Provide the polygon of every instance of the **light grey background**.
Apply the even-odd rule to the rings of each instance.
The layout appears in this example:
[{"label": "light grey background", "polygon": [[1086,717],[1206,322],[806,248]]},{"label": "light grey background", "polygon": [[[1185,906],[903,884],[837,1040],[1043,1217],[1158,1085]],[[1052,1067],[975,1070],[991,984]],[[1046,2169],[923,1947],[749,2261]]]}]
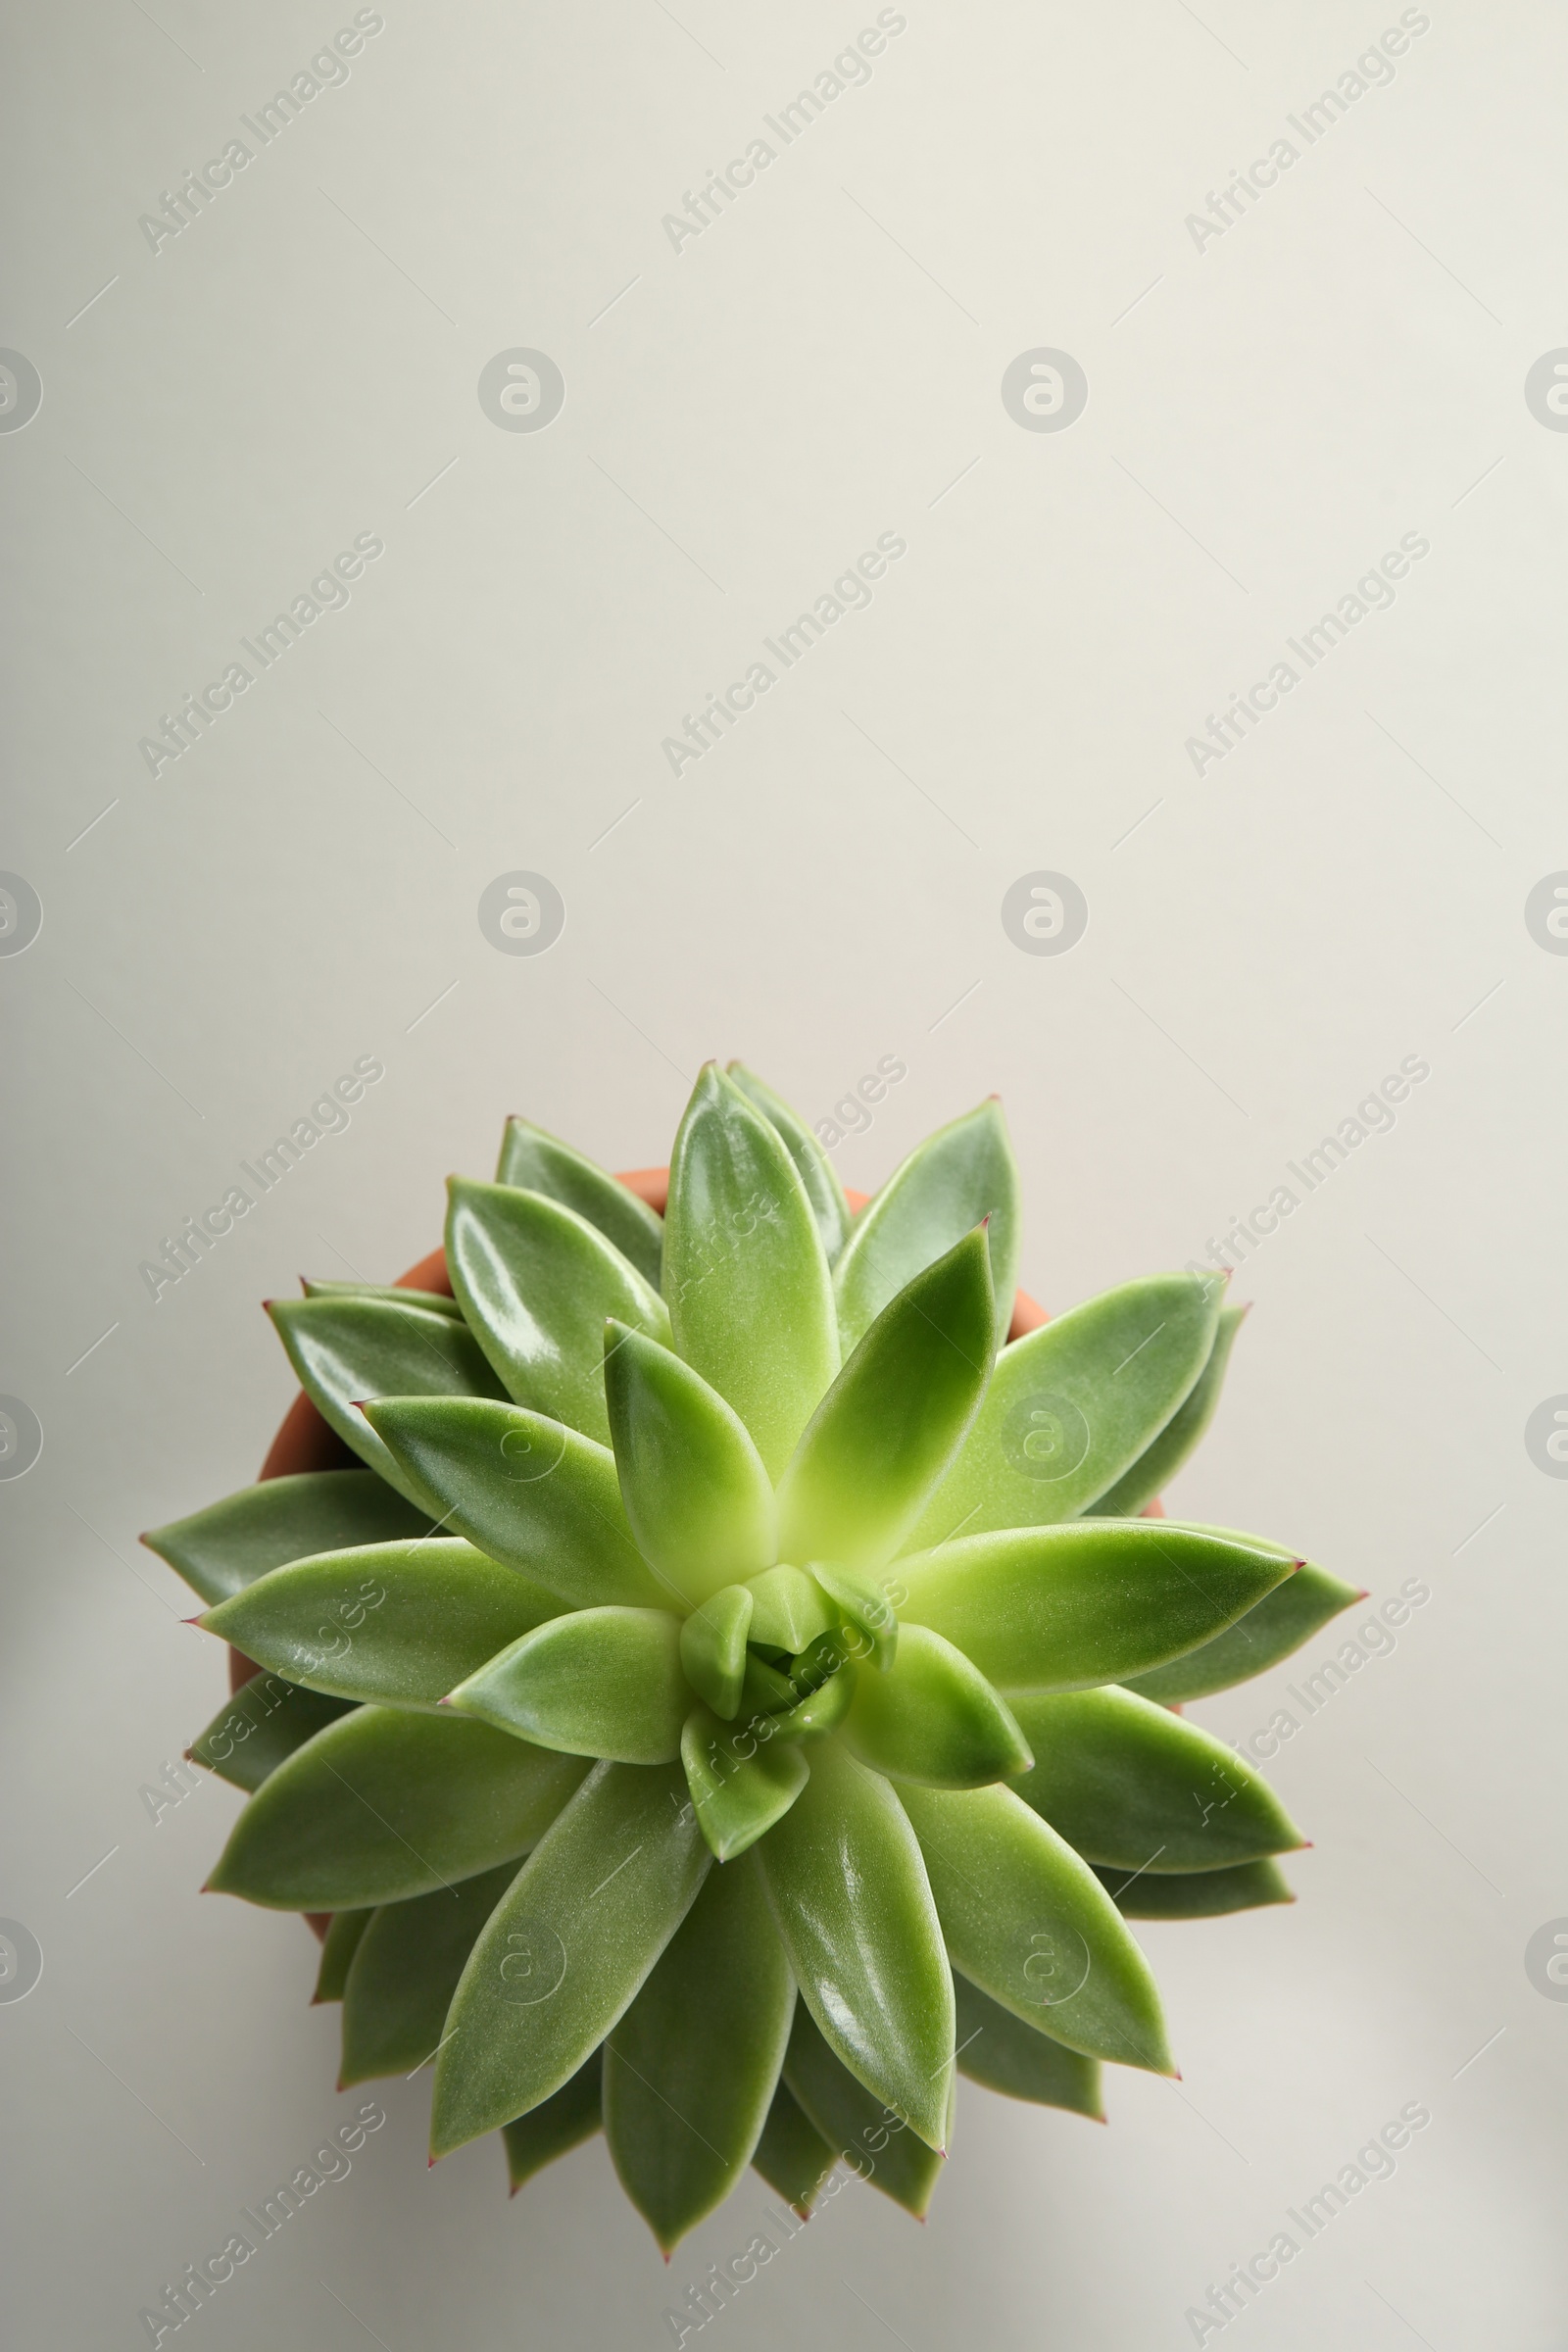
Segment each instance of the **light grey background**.
[{"label": "light grey background", "polygon": [[[1562,652],[1567,442],[1526,409],[1526,370],[1567,340],[1564,18],[1534,0],[1431,0],[1429,28],[1239,222],[1199,250],[1186,221],[1400,16],[1368,0],[907,3],[906,31],[718,220],[675,253],[661,220],[877,16],[850,0],[385,4],[383,32],[182,234],[153,254],[137,221],[354,17],[351,6],[103,0],[27,14],[0,146],[13,235],[1,335],[41,372],[42,411],[0,446],[9,526],[12,803],[0,854],[42,897],[42,935],[0,970],[10,1047],[4,1388],[41,1416],[43,1457],[0,1495],[7,1550],[1,1906],[43,1945],[42,1982],[1,2016],[14,2344],[130,2347],[139,2311],[349,2113],[302,1928],[195,1891],[240,1800],[210,1784],[153,1824],[141,1794],[217,1705],[222,1671],[182,1589],[134,1538],[252,1477],[291,1386],[256,1301],[309,1272],[394,1274],[438,1239],[445,1172],[488,1173],[504,1114],[520,1108],[617,1166],[661,1160],[702,1057],[742,1053],[816,1119],[885,1054],[909,1069],[838,1161],[870,1188],[925,1130],[1000,1089],[1025,1174],[1025,1283],[1050,1304],[1200,1254],[1408,1054],[1432,1075],[1255,1253],[1236,1289],[1255,1300],[1218,1425],[1172,1507],[1284,1538],[1383,1597],[1416,1576],[1432,1597],[1280,1755],[1273,1777],[1310,1837],[1295,1909],[1141,1931],[1164,1987],[1183,2083],[1115,2076],[1109,2131],[964,2087],[956,2155],[925,2230],[853,2185],[706,2332],[711,2344],[1174,2348],[1195,2338],[1185,2314],[1407,2101],[1432,2125],[1223,2334],[1250,2347],[1560,2346],[1567,2012],[1525,1977],[1529,1936],[1568,1910],[1563,1826],[1564,1485],[1527,1457],[1526,1417],[1568,1384],[1561,1104],[1568,968],[1525,930],[1527,893],[1568,860]],[[425,2082],[387,2086],[388,2128],[188,2328],[219,2347],[659,2345],[671,2289],[746,2245],[765,2194],[754,2178],[665,2270],[595,2143],[509,2203],[493,2142],[424,2171]],[[136,1269],[361,1054],[386,1064],[355,1114],[156,1306]],[[677,781],[660,745],[884,531],[908,543],[874,594]],[[150,777],[137,743],[363,531],[386,554],[180,760]],[[1186,742],[1409,531],[1431,554],[1237,749],[1197,775]],[[1001,927],[1007,886],[1040,867],[1074,877],[1092,912],[1069,956],[1021,956]],[[567,923],[544,956],[499,956],[478,930],[479,894],[513,868],[552,878]],[[566,405],[543,433],[500,432],[478,406],[485,363],[518,345],[556,359]],[[1074,355],[1091,395],[1068,431],[1020,431],[1000,398],[1008,362],[1039,345]],[[1243,1738],[1344,1638],[1337,1626],[1284,1673],[1198,1710]]]}]

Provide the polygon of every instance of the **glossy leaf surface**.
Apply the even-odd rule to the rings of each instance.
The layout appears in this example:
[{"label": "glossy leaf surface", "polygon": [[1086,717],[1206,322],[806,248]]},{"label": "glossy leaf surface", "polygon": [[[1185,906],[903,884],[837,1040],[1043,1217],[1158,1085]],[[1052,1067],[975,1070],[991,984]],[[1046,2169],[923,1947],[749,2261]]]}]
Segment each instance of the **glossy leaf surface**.
[{"label": "glossy leaf surface", "polygon": [[500,1185],[533,1191],[559,1200],[599,1229],[656,1291],[660,1287],[663,1219],[603,1167],[526,1119],[514,1116],[507,1121],[495,1181]]},{"label": "glossy leaf surface", "polygon": [[998,1787],[958,1793],[906,1787],[900,1791],[920,1842],[953,1965],[1016,2016],[1083,2054],[1173,2074],[1155,1984],[1148,1963],[1091,1868],[1011,1790]]},{"label": "glossy leaf surface", "polygon": [[1031,1748],[1012,1711],[963,1653],[924,1627],[910,1623],[903,1629],[895,1664],[888,1674],[860,1673],[844,1723],[844,1738],[862,1762],[889,1776],[940,1788],[970,1788],[1029,1771]]},{"label": "glossy leaf surface", "polygon": [[915,1275],[867,1329],[808,1424],[779,1486],[780,1548],[791,1561],[825,1559],[873,1570],[891,1558],[941,1482],[974,1420],[990,1378],[994,1308],[986,1236],[978,1227],[938,1260]]},{"label": "glossy leaf surface", "polygon": [[660,1296],[603,1234],[575,1211],[539,1194],[454,1177],[450,1180],[445,1250],[455,1292],[504,1390],[516,1402],[561,1421],[604,1445],[610,1439],[603,1381],[603,1330],[609,1316],[667,1341],[670,1323]]},{"label": "glossy leaf surface", "polygon": [[834,2053],[868,2089],[898,2112],[933,2149],[944,2145],[954,2044],[952,1985],[937,1916],[915,1835],[892,1788],[834,1742],[810,1750],[810,1778],[794,1804],[758,1850],[780,1935],[802,1994]]},{"label": "glossy leaf surface", "polygon": [[313,2004],[327,2004],[341,2001],[349,1968],[359,1944],[374,1914],[370,1908],[336,1912],[331,1918],[323,1940]]},{"label": "glossy leaf surface", "polygon": [[440,1506],[398,1464],[357,1405],[381,1396],[498,1396],[505,1394],[469,1330],[449,1316],[380,1298],[325,1297],[270,1301],[268,1309],[303,1387],[336,1433],[392,1486],[429,1518],[440,1517]]},{"label": "glossy leaf surface", "polygon": [[956,1461],[921,1517],[914,1541],[928,1544],[995,1530],[1059,1523],[1075,1517],[1143,1455],[1201,1375],[1211,1352],[1220,1300],[1218,1281],[1181,1273],[1129,1283],[1078,1306],[1004,1348],[973,1428]]},{"label": "glossy leaf surface", "polygon": [[1296,1900],[1277,1864],[1267,1859],[1208,1872],[1159,1877],[1148,1872],[1131,1879],[1121,1870],[1100,1869],[1096,1872],[1124,1917],[1135,1919],[1179,1919],[1214,1917]]},{"label": "glossy leaf surface", "polygon": [[141,1541],[180,1574],[210,1606],[218,1604],[270,1571],[293,1560],[341,1547],[415,1537],[428,1531],[430,1518],[369,1470],[342,1470],[286,1476],[256,1484],[193,1515],[142,1536]]},{"label": "glossy leaf surface", "polygon": [[351,1703],[303,1689],[276,1675],[263,1674],[244,1683],[191,1744],[187,1755],[232,1785],[252,1793],[285,1759],[348,1710]]},{"label": "glossy leaf surface", "polygon": [[1262,1776],[1225,1743],[1148,1699],[1114,1686],[1074,1693],[1016,1698],[1015,1713],[1036,1757],[1034,1769],[1012,1784],[1017,1793],[1090,1862],[1159,1873],[1209,1871],[1294,1849],[1303,1840]]},{"label": "glossy leaf surface", "polygon": [[433,2056],[445,2031],[446,2015],[464,1966],[482,1927],[516,1872],[510,1863],[413,1900],[381,1906],[371,1916],[349,1972],[343,1998],[341,2086],[383,2076],[412,2074]]},{"label": "glossy leaf surface", "polygon": [[799,1744],[780,1742],[757,1723],[745,1727],[720,1720],[704,1706],[692,1710],[681,1732],[681,1755],[691,1802],[705,1841],[719,1862],[730,1862],[747,1851],[789,1810],[807,1783],[808,1766]]},{"label": "glossy leaf surface", "polygon": [[560,1422],[505,1402],[406,1397],[368,1406],[368,1417],[400,1462],[437,1497],[446,1528],[466,1537],[492,1557],[556,1592],[568,1606],[663,1606],[669,1597],[643,1561],[624,1512],[612,1452]]},{"label": "glossy leaf surface", "polygon": [[760,1079],[737,1059],[726,1064],[726,1074],[781,1137],[802,1179],[830,1266],[841,1251],[851,1230],[851,1213],[836,1170],[814,1132]]},{"label": "glossy leaf surface", "polygon": [[827,1259],[806,1189],[782,1138],[734,1084],[710,1063],[698,1080],[673,1149],[665,1232],[664,1286],[678,1351],[741,1416],[772,1479],[782,1472],[808,1421],[839,1368],[838,1339]]},{"label": "glossy leaf surface", "polygon": [[994,1098],[925,1140],[902,1164],[857,1221],[835,1270],[835,1291],[844,1348],[850,1351],[900,1291],[986,1218],[995,1306],[994,1346],[1001,1348],[1010,1320],[1017,1274],[1019,1211],[1017,1175],[1000,1102]]},{"label": "glossy leaf surface", "polygon": [[676,1758],[691,1695],[680,1662],[680,1621],[666,1610],[603,1608],[557,1616],[495,1656],[450,1692],[451,1707],[549,1749],[647,1767]]},{"label": "glossy leaf surface", "polygon": [[1219,1314],[1212,1347],[1200,1377],[1175,1413],[1139,1458],[1119,1477],[1115,1484],[1087,1507],[1093,1515],[1136,1517],[1160,1493],[1188,1459],[1210,1425],[1219,1402],[1233,1345],[1249,1311],[1247,1307],[1223,1307]]},{"label": "glossy leaf surface", "polygon": [[208,1885],[270,1908],[337,1910],[402,1900],[471,1876],[526,1851],[549,1826],[583,1775],[582,1762],[542,1751],[479,1723],[362,1706],[330,1725],[270,1774],[240,1816]]},{"label": "glossy leaf surface", "polygon": [[836,2162],[836,2156],[780,2079],[752,2160],[753,2167],[803,2220],[808,2218]]},{"label": "glossy leaf surface", "polygon": [[954,1978],[958,2070],[969,2078],[1006,2095],[1023,2100],[1066,2109],[1096,2120],[1104,2121],[1100,2062],[1060,2043],[991,1999],[959,1972]]},{"label": "glossy leaf surface", "polygon": [[437,2157],[539,2105],[573,2075],[625,2012],[692,1904],[711,1862],[689,1807],[680,1771],[604,1764],[596,1768],[542,1840],[488,1922],[464,1972],[446,2023],[452,2037],[436,2062],[431,2147]]},{"label": "glossy leaf surface", "polygon": [[1204,1696],[1260,1674],[1287,1657],[1361,1595],[1355,1588],[1309,1562],[1226,1630],[1165,1665],[1128,1676],[1128,1688],[1164,1704]]},{"label": "glossy leaf surface", "polygon": [[[945,2158],[909,2130],[899,2113],[885,2105],[840,2063],[804,2003],[797,2005],[784,2063],[786,2084],[830,2152],[829,2165],[837,2158],[861,2179],[918,2217],[926,2215]],[[951,2141],[951,2102],[943,2132],[944,2145]]]},{"label": "glossy leaf surface", "polygon": [[666,2253],[736,2186],[753,2155],[775,2089],[795,2003],[795,1989],[753,1859],[710,1871],[699,1894],[632,2004],[607,2038],[604,2068],[604,2122],[610,2152],[622,2185]]},{"label": "glossy leaf surface", "polygon": [[1296,1556],[1252,1538],[1227,1536],[1163,1521],[1093,1521],[963,1539],[899,1563],[902,1621],[923,1623],[957,1645],[1003,1692],[1075,1689],[1127,1680],[1205,1642],[1296,1571]]},{"label": "glossy leaf surface", "polygon": [[754,1613],[754,1596],[746,1585],[725,1587],[703,1602],[683,1624],[680,1637],[680,1658],[687,1683],[716,1715],[728,1721],[738,1712],[743,1687],[748,1637]]},{"label": "glossy leaf surface", "polygon": [[205,1627],[262,1664],[311,1689],[352,1700],[432,1710],[448,1690],[522,1635],[560,1612],[557,1596],[493,1560],[461,1538],[440,1537],[337,1551],[276,1569],[203,1618]]},{"label": "glossy leaf surface", "polygon": [[626,1513],[644,1557],[684,1607],[693,1608],[725,1586],[737,1583],[771,1565],[778,1553],[772,1484],[743,1421],[708,1382],[670,1350],[612,1321],[606,1330],[604,1379],[615,1458]]},{"label": "glossy leaf surface", "polygon": [[513,2194],[546,2166],[597,2134],[602,2127],[602,2050],[597,2048],[563,2087],[528,2113],[502,2127]]}]

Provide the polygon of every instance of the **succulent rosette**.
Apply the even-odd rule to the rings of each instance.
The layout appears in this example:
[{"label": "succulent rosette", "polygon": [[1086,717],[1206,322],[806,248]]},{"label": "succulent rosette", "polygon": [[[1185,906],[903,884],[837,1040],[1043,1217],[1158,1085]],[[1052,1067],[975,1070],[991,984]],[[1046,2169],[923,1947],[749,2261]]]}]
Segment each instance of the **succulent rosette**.
[{"label": "succulent rosette", "polygon": [[1212,1416],[1238,1320],[1214,1275],[1162,1274],[1119,1287],[1008,1343],[1019,1230],[1017,1174],[995,1100],[927,1139],[857,1216],[812,1132],[744,1067],[702,1071],[675,1142],[663,1218],[610,1174],[521,1119],[509,1122],[495,1183],[453,1179],[444,1249],[452,1295],[320,1282],[270,1310],[307,1395],[365,1465],[270,1479],[146,1539],[212,1604],[200,1622],[262,1666],[190,1751],[250,1793],[210,1884],[263,1906],[330,1913],[317,1996],[342,1999],[344,2082],[434,2065],[432,2155],[503,2129],[514,2185],[603,2126],[619,2180],[667,2251],[753,2165],[806,2212],[840,2155],[911,2211],[924,2213],[950,2143],[957,2073],[1018,2097],[1099,2116],[1101,2062],[1173,2071],[1157,1992],[1127,1917],[1201,1917],[1290,1898],[1274,1858],[1302,1840],[1255,1770],[1175,1708],[1270,1666],[1355,1595],[1274,1543],[1145,1514]]}]

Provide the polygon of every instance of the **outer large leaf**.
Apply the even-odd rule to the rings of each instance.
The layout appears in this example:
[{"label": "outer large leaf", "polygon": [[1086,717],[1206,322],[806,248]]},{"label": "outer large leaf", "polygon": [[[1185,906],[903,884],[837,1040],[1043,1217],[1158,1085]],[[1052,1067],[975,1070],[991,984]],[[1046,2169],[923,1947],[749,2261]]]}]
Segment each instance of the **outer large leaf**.
[{"label": "outer large leaf", "polygon": [[616,1464],[627,1515],[645,1559],[687,1609],[768,1566],[778,1557],[773,1489],[757,1448],[740,1417],[701,1376],[670,1350],[612,1320],[606,1331],[604,1378]]},{"label": "outer large leaf", "polygon": [[521,1635],[560,1613],[557,1596],[486,1556],[461,1538],[435,1538],[368,1546],[322,1555],[272,1571],[203,1618],[204,1626],[263,1665],[312,1689],[349,1699],[432,1710],[450,1689]]},{"label": "outer large leaf", "polygon": [[1012,2014],[1088,2055],[1173,2074],[1158,1998],[1149,1965],[1091,1868],[1008,1788],[993,1788],[958,1794],[906,1787],[901,1792],[923,1852],[953,1964]]},{"label": "outer large leaf", "polygon": [[[839,2155],[850,2169],[916,2216],[924,2219],[945,2159],[906,2127],[899,2114],[885,2105],[840,2063],[804,2004],[797,2007],[784,2063],[786,2082],[806,2115],[830,2147],[829,2165]],[[943,2141],[951,2145],[952,2084]]]},{"label": "outer large leaf", "polygon": [[859,1674],[844,1727],[844,1738],[863,1762],[889,1776],[941,1788],[972,1788],[1027,1771],[1032,1760],[1026,1735],[1012,1712],[963,1653],[921,1625],[904,1627],[894,1666],[888,1674]]},{"label": "outer large leaf", "polygon": [[977,1227],[935,1263],[916,1274],[872,1323],[817,1408],[779,1486],[780,1549],[791,1562],[823,1557],[872,1569],[890,1560],[953,1461],[978,1412],[990,1374],[994,1309],[986,1234]]},{"label": "outer large leaf", "polygon": [[1203,1437],[1217,1408],[1234,1341],[1250,1309],[1245,1307],[1221,1309],[1210,1353],[1197,1382],[1176,1412],[1145,1451],[1117,1481],[1088,1507],[1095,1515],[1130,1517],[1138,1515],[1173,1478]]},{"label": "outer large leaf", "polygon": [[827,2144],[781,2079],[777,2087],[752,2160],[755,2169],[803,2220],[808,2218],[836,2162],[836,2152]]},{"label": "outer large leaf", "polygon": [[1160,1706],[1115,1686],[1074,1693],[1017,1698],[1016,1717],[1035,1753],[1035,1768],[1012,1786],[1088,1861],[1164,1874],[1212,1870],[1291,1850],[1303,1841],[1263,1778],[1226,1744]]},{"label": "outer large leaf", "polygon": [[726,1064],[728,1076],[778,1132],[797,1167],[808,1195],[830,1265],[842,1250],[851,1229],[851,1214],[837,1172],[815,1134],[766,1084],[737,1059]]},{"label": "outer large leaf", "polygon": [[744,1728],[720,1720],[705,1707],[692,1709],[681,1734],[681,1755],[692,1802],[704,1838],[718,1861],[726,1863],[745,1853],[790,1809],[807,1784],[808,1767],[800,1745],[762,1737],[760,1719]]},{"label": "outer large leaf", "polygon": [[603,1328],[610,1315],[665,1341],[669,1319],[659,1295],[602,1233],[574,1210],[540,1194],[455,1178],[450,1180],[445,1253],[456,1293],[485,1353],[514,1400],[565,1423],[602,1444],[610,1437],[603,1386]]},{"label": "outer large leaf", "polygon": [[401,1398],[368,1406],[366,1415],[400,1463],[441,1501],[444,1526],[466,1537],[494,1558],[546,1586],[572,1607],[606,1605],[659,1606],[668,1599],[638,1550],[626,1518],[612,1451],[562,1423],[514,1405],[478,1400]]},{"label": "outer large leaf", "polygon": [[581,1761],[546,1752],[475,1722],[363,1706],[327,1727],[272,1773],[239,1817],[208,1886],[270,1908],[337,1910],[402,1900],[454,1883],[526,1851],[552,1822],[583,1775]]},{"label": "outer large leaf", "polygon": [[679,1754],[681,1728],[691,1700],[680,1660],[680,1621],[667,1611],[609,1607],[557,1616],[495,1656],[450,1693],[450,1706],[551,1749],[647,1767],[671,1761]]},{"label": "outer large leaf", "polygon": [[711,1860],[688,1806],[680,1771],[606,1764],[598,1766],[543,1839],[489,1921],[464,1973],[446,2024],[452,2037],[436,2062],[431,2151],[438,2156],[540,2104],[571,2077],[624,2013],[692,1904]]},{"label": "outer large leaf", "polygon": [[174,1568],[210,1606],[223,1600],[269,1571],[295,1559],[346,1546],[416,1536],[427,1531],[430,1519],[369,1470],[345,1470],[285,1476],[254,1485],[193,1515],[142,1536],[141,1541]]},{"label": "outer large leaf", "polygon": [[234,1786],[252,1792],[289,1756],[349,1709],[349,1702],[305,1690],[276,1675],[265,1674],[250,1679],[230,1697],[187,1750],[189,1757]]},{"label": "outer large leaf", "polygon": [[944,2146],[954,2045],[952,1986],[937,1917],[915,1836],[893,1788],[833,1742],[810,1750],[811,1777],[795,1803],[758,1849],[779,1932],[805,2000],[836,2055],[862,2083],[902,2116],[933,2149]]},{"label": "outer large leaf", "polygon": [[1096,1521],[966,1538],[900,1563],[901,1620],[924,1623],[959,1647],[1003,1692],[1082,1689],[1126,1679],[1193,1648],[1241,1616],[1300,1565],[1295,1555],[1252,1539],[1160,1521]]},{"label": "outer large leaf", "polygon": [[1128,1687],[1150,1698],[1170,1704],[1209,1694],[1260,1674],[1289,1655],[1342,1610],[1366,1595],[1318,1566],[1307,1564],[1226,1630],[1165,1665],[1127,1677]]},{"label": "outer large leaf", "polygon": [[602,2049],[596,2048],[580,2069],[559,2090],[528,2113],[507,2124],[503,2130],[513,2195],[539,2171],[597,2133],[602,2126]]},{"label": "outer large leaf", "polygon": [[666,2253],[731,2191],[751,2160],[774,2092],[795,2004],[795,1987],[753,1862],[747,1858],[726,1869],[710,1871],[696,1900],[632,2004],[606,2041],[603,2117],[610,2150],[622,2185]]},{"label": "outer large leaf", "polygon": [[380,1298],[325,1297],[270,1301],[269,1310],[302,1385],[334,1430],[391,1485],[430,1517],[439,1517],[439,1504],[397,1463],[357,1405],[363,1401],[388,1396],[497,1396],[504,1394],[468,1329],[449,1316]]},{"label": "outer large leaf", "polygon": [[1067,2109],[1103,2122],[1101,2063],[1063,2045],[995,2002],[960,1973],[954,1977],[958,2071],[991,2088],[1019,2099]]},{"label": "outer large leaf", "polygon": [[1293,1902],[1296,1898],[1274,1861],[1264,1860],[1208,1872],[1160,1877],[1149,1872],[1129,1877],[1124,1871],[1101,1868],[1096,1873],[1125,1918],[1167,1919],[1205,1918],[1231,1914],[1247,1909]]},{"label": "outer large leaf", "polygon": [[529,1121],[515,1115],[507,1122],[496,1176],[497,1184],[533,1191],[563,1202],[602,1231],[656,1291],[660,1285],[663,1219],[604,1168]]},{"label": "outer large leaf", "polygon": [[713,1063],[700,1075],[674,1145],[665,1229],[664,1284],[677,1349],[742,1417],[771,1477],[780,1475],[807,1422],[838,1370],[838,1341],[827,1261],[806,1189],[781,1136]]},{"label": "outer large leaf", "polygon": [[1218,1283],[1187,1273],[1131,1282],[1087,1302],[1004,1348],[977,1420],[956,1463],[919,1522],[915,1541],[935,1544],[954,1535],[1061,1522],[1073,1518],[1143,1454],[1201,1375],[1211,1352],[1220,1296]]},{"label": "outer large leaf", "polygon": [[995,1346],[1002,1346],[1010,1320],[1017,1274],[1019,1215],[1018,1181],[1000,1102],[993,1097],[972,1112],[931,1135],[907,1157],[859,1217],[835,1270],[835,1288],[844,1348],[853,1348],[899,1291],[987,1218],[995,1305]]},{"label": "outer large leaf", "polygon": [[464,1966],[485,1921],[516,1873],[510,1863],[425,1896],[381,1907],[371,1914],[349,1970],[343,1997],[341,2087],[389,2074],[409,2075],[433,2056],[444,2034],[446,2015]]}]

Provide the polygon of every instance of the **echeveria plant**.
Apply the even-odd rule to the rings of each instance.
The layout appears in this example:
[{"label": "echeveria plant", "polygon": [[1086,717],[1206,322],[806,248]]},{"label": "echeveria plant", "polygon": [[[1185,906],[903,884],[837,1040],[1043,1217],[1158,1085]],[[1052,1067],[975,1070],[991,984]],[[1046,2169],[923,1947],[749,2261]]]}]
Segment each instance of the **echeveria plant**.
[{"label": "echeveria plant", "polygon": [[267,1907],[330,1912],[318,1997],[342,1998],[345,2083],[434,2063],[433,2155],[502,2128],[514,2184],[603,2125],[621,2182],[667,2251],[753,2164],[805,2212],[839,2157],[922,2214],[950,2143],[956,2071],[1019,2097],[1098,2116],[1101,2061],[1172,2071],[1160,2002],[1126,1917],[1200,1917],[1289,1898],[1273,1858],[1301,1840],[1254,1770],[1174,1709],[1274,1663],[1353,1596],[1349,1588],[1260,1539],[1146,1515],[1211,1417],[1237,1323],[1217,1277],[1180,1273],[1127,1283],[1007,1344],[1018,1245],[1017,1176],[995,1100],[929,1138],[857,1216],[813,1134],[744,1067],[700,1076],[675,1142],[663,1219],[614,1178],[523,1120],[509,1123],[496,1182],[452,1180],[444,1249],[452,1295],[318,1283],[270,1310],[309,1397],[367,1466],[273,1478],[147,1539],[213,1604],[200,1622],[263,1666],[190,1751],[251,1793],[210,1884]]}]

